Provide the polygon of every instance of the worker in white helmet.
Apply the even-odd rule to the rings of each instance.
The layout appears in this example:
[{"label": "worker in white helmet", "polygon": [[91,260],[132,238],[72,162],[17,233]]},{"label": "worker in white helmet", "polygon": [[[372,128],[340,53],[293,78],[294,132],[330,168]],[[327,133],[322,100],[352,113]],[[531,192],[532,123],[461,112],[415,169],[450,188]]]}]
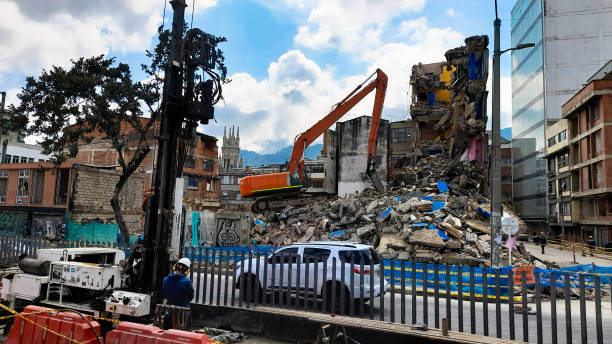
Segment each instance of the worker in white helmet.
[{"label": "worker in white helmet", "polygon": [[167,304],[183,307],[189,307],[190,303],[194,296],[194,291],[191,279],[188,277],[191,264],[190,260],[187,258],[181,258],[173,267],[174,272],[169,274],[168,276],[164,278],[163,285],[164,293]]}]

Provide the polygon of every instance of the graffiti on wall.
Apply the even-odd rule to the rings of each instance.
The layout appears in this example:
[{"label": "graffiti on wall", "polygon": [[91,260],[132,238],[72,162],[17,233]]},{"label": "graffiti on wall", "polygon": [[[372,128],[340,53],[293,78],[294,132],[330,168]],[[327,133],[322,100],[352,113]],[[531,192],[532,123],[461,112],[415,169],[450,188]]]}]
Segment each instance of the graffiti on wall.
[{"label": "graffiti on wall", "polygon": [[42,216],[33,218],[32,222],[31,231],[31,237],[36,238],[44,238],[50,240],[57,240],[65,238],[67,229],[65,220],[64,216]]},{"label": "graffiti on wall", "polygon": [[235,246],[239,244],[240,238],[238,233],[236,229],[240,224],[240,219],[220,219],[218,224],[217,241],[218,246]]},{"label": "graffiti on wall", "polygon": [[62,239],[66,236],[66,223],[65,216],[61,215],[43,215],[33,214],[30,221],[28,213],[22,212],[2,212],[0,215],[0,235],[21,236],[27,238],[55,240]]}]

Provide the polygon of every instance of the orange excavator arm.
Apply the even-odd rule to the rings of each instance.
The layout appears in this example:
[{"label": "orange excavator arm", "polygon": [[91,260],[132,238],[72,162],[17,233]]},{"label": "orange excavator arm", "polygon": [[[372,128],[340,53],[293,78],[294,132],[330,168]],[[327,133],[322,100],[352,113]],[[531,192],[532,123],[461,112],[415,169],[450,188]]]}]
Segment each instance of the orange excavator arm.
[{"label": "orange excavator arm", "polygon": [[[377,68],[376,72],[369,76],[364,82],[359,85],[342,100],[335,107],[330,113],[306,131],[299,135],[295,140],[287,171],[291,175],[295,174],[297,168],[299,171],[299,177],[303,178],[304,156],[305,149],[330,127],[372,91],[376,90],[375,98],[372,115],[372,120],[368,144],[368,160],[366,171],[369,175],[374,170],[377,133],[381,117],[387,84],[388,79],[386,74],[381,70]],[[376,78],[364,87],[362,86],[376,74]]]}]

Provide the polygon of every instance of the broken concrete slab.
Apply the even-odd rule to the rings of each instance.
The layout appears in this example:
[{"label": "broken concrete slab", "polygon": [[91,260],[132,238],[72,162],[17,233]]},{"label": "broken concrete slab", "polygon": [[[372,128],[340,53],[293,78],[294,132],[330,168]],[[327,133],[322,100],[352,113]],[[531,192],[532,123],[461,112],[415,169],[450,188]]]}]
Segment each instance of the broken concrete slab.
[{"label": "broken concrete slab", "polygon": [[446,246],[446,244],[440,237],[436,231],[429,229],[420,229],[422,230],[417,230],[413,232],[409,239],[409,243],[417,244],[425,246],[432,247],[442,248]]}]

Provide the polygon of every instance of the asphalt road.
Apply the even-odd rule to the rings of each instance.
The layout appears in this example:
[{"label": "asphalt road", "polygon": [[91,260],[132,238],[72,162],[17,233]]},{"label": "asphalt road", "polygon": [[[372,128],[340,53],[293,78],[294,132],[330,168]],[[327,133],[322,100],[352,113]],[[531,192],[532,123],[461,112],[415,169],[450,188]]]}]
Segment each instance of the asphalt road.
[{"label": "asphalt road", "polygon": [[[405,310],[404,321],[409,324],[413,323],[412,314],[412,296],[407,292],[405,296],[405,302],[403,308],[401,294],[397,291],[393,298],[394,304],[391,308],[391,292],[386,292],[384,300],[384,321],[402,322],[401,309]],[[579,300],[571,300],[570,306],[572,342],[581,342],[581,328],[580,305]],[[552,343],[553,333],[552,329],[551,302],[545,300],[542,304],[542,335],[544,343]],[[612,307],[609,296],[602,298],[602,318],[604,343],[612,337]],[[587,299],[585,312],[588,342],[596,343],[596,321],[595,302]],[[556,331],[558,343],[567,343],[566,337],[565,304],[564,300],[558,299],[556,303],[557,323]],[[537,342],[537,321],[535,313],[536,308],[535,303],[528,303],[534,313],[527,316],[527,337],[529,342]],[[484,335],[484,304],[478,301],[474,303],[474,319],[475,333]],[[510,339],[510,320],[508,304],[501,303],[501,330],[503,338]],[[459,301],[451,298],[451,329],[458,332],[460,323]],[[210,304],[211,276],[207,276],[206,298],[203,294],[204,274],[200,274],[200,295],[194,302]],[[488,303],[488,323],[490,336],[495,336],[497,332],[496,321],[496,304]],[[463,327],[463,332],[471,332],[471,323],[470,301],[462,301]],[[435,327],[435,298],[430,294],[427,298],[427,320],[430,327]],[[239,290],[232,290],[233,279],[230,275],[228,279],[227,296],[227,305],[231,305],[232,293],[235,307],[240,305]],[[425,322],[423,296],[416,295],[416,317],[413,322],[420,323]],[[523,340],[523,315],[515,313],[514,318],[515,340]],[[221,277],[221,287],[218,294],[219,304],[224,305],[225,299],[225,288],[226,278]],[[373,309],[373,318],[379,321],[381,311],[380,298],[375,298]],[[446,298],[439,298],[439,310],[440,318],[446,317]],[[217,304],[217,296],[218,276],[215,276],[214,283],[212,304]],[[289,306],[286,301],[283,307],[296,309],[296,298],[292,297]],[[365,318],[369,318],[370,306],[369,302],[364,305]],[[304,310],[304,304],[302,295],[297,306],[297,310]],[[314,311],[314,303],[310,300],[307,304],[309,311]],[[272,301],[269,294],[266,298],[269,307]],[[197,284],[197,274],[194,274],[194,289]],[[275,299],[275,306],[278,307],[278,299]],[[246,307],[246,302],[242,302],[242,307]],[[317,311],[321,311],[320,304]]]}]

